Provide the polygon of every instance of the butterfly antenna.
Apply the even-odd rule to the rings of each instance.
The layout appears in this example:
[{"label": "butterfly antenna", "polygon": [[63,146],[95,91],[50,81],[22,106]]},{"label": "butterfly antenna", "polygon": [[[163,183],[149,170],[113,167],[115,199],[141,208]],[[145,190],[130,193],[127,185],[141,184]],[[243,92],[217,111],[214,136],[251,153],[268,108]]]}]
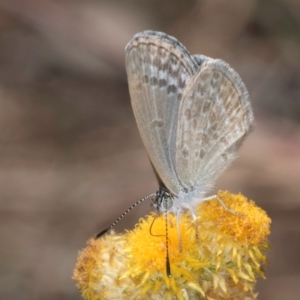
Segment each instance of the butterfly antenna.
[{"label": "butterfly antenna", "polygon": [[171,276],[170,260],[169,257],[169,249],[168,232],[168,223],[167,210],[165,213],[166,235],[166,269],[167,277],[170,278]]},{"label": "butterfly antenna", "polygon": [[107,228],[99,233],[95,236],[95,239],[97,239],[106,233],[111,229],[126,215],[135,207],[139,204],[143,202],[149,198],[154,196],[157,194],[153,193],[143,198],[136,202],[132,205],[120,216]]}]

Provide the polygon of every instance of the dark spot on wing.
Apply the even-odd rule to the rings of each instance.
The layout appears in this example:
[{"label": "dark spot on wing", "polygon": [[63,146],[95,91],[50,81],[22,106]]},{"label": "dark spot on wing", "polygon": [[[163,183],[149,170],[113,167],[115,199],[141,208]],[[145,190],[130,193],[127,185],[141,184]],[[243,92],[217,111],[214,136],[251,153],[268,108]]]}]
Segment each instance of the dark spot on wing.
[{"label": "dark spot on wing", "polygon": [[203,107],[203,112],[205,113],[209,111],[211,104],[211,102],[210,101],[206,101]]},{"label": "dark spot on wing", "polygon": [[160,79],[158,85],[159,83],[159,87],[165,87],[167,84],[167,80],[165,79]]},{"label": "dark spot on wing", "polygon": [[222,145],[228,146],[229,144],[226,138],[224,136],[220,138],[220,143],[224,144]]},{"label": "dark spot on wing", "polygon": [[148,75],[144,75],[142,78],[143,82],[145,83],[149,83],[149,79]]},{"label": "dark spot on wing", "polygon": [[201,148],[200,155],[200,157],[202,160],[205,155],[205,151],[202,149]]},{"label": "dark spot on wing", "polygon": [[221,155],[224,161],[227,161],[228,159],[228,158],[227,154],[224,153]]},{"label": "dark spot on wing", "polygon": [[177,89],[177,88],[173,83],[171,86],[170,84],[167,88],[167,94],[174,93],[176,93]]},{"label": "dark spot on wing", "polygon": [[150,85],[152,86],[156,86],[158,84],[158,80],[157,77],[153,76],[150,78]]},{"label": "dark spot on wing", "polygon": [[187,150],[186,148],[182,150],[182,154],[184,158],[188,158],[189,157],[189,153],[188,148]]},{"label": "dark spot on wing", "polygon": [[180,77],[178,81],[178,85],[182,90],[184,88],[186,84],[185,80],[184,80]]}]

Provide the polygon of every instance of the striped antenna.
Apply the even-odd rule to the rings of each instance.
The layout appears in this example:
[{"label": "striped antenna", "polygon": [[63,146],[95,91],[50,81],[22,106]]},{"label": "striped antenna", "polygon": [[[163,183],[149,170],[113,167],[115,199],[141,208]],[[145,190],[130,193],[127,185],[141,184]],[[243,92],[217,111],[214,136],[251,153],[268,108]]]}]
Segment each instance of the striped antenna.
[{"label": "striped antenna", "polygon": [[119,217],[107,228],[96,235],[95,239],[97,239],[99,238],[110,230],[126,215],[131,211],[134,207],[143,202],[149,198],[155,196],[156,194],[157,193],[153,193],[141,199],[132,205]]}]

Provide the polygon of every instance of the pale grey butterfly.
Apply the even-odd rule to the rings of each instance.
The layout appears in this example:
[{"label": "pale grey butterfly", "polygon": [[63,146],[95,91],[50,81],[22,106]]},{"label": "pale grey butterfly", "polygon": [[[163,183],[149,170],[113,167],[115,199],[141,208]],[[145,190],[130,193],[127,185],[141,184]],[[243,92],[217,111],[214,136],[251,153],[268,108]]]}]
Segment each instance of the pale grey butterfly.
[{"label": "pale grey butterfly", "polygon": [[246,87],[237,73],[224,61],[217,59],[213,59],[203,55],[190,55],[186,48],[173,37],[161,32],[145,31],[135,35],[126,47],[126,67],[132,106],[139,131],[159,183],[159,190],[155,193],[144,198],[135,203],[125,212],[107,229],[96,235],[99,237],[113,227],[136,205],[149,198],[155,196],[154,204],[160,212],[176,213],[178,222],[183,211],[188,209],[195,219],[194,207],[203,201],[210,199],[204,197],[220,174],[225,170],[236,157],[237,150],[246,136],[251,130],[254,124],[254,118]]}]

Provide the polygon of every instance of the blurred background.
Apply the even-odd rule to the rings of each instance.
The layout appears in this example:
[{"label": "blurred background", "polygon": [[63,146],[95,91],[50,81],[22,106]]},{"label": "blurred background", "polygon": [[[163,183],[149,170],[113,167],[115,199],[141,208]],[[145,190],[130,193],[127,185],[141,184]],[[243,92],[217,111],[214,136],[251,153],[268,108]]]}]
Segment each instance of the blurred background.
[{"label": "blurred background", "polygon": [[[63,299],[81,299],[71,278],[78,251],[85,247],[86,240],[106,227],[134,202],[158,188],[135,123],[131,109],[124,63],[124,47],[136,32],[148,29],[163,31],[178,38],[191,52],[224,59],[240,74],[248,88],[256,116],[257,126],[242,146],[238,158],[229,170],[225,172],[217,183],[216,188],[242,193],[267,211],[272,220],[270,264],[266,266],[266,280],[260,279],[257,288],[259,299],[292,300],[300,298],[300,44],[300,0],[121,0],[117,1],[75,0],[0,0],[0,244],[0,299]],[[139,218],[150,211],[149,202],[135,208],[117,229],[131,228]]]}]

